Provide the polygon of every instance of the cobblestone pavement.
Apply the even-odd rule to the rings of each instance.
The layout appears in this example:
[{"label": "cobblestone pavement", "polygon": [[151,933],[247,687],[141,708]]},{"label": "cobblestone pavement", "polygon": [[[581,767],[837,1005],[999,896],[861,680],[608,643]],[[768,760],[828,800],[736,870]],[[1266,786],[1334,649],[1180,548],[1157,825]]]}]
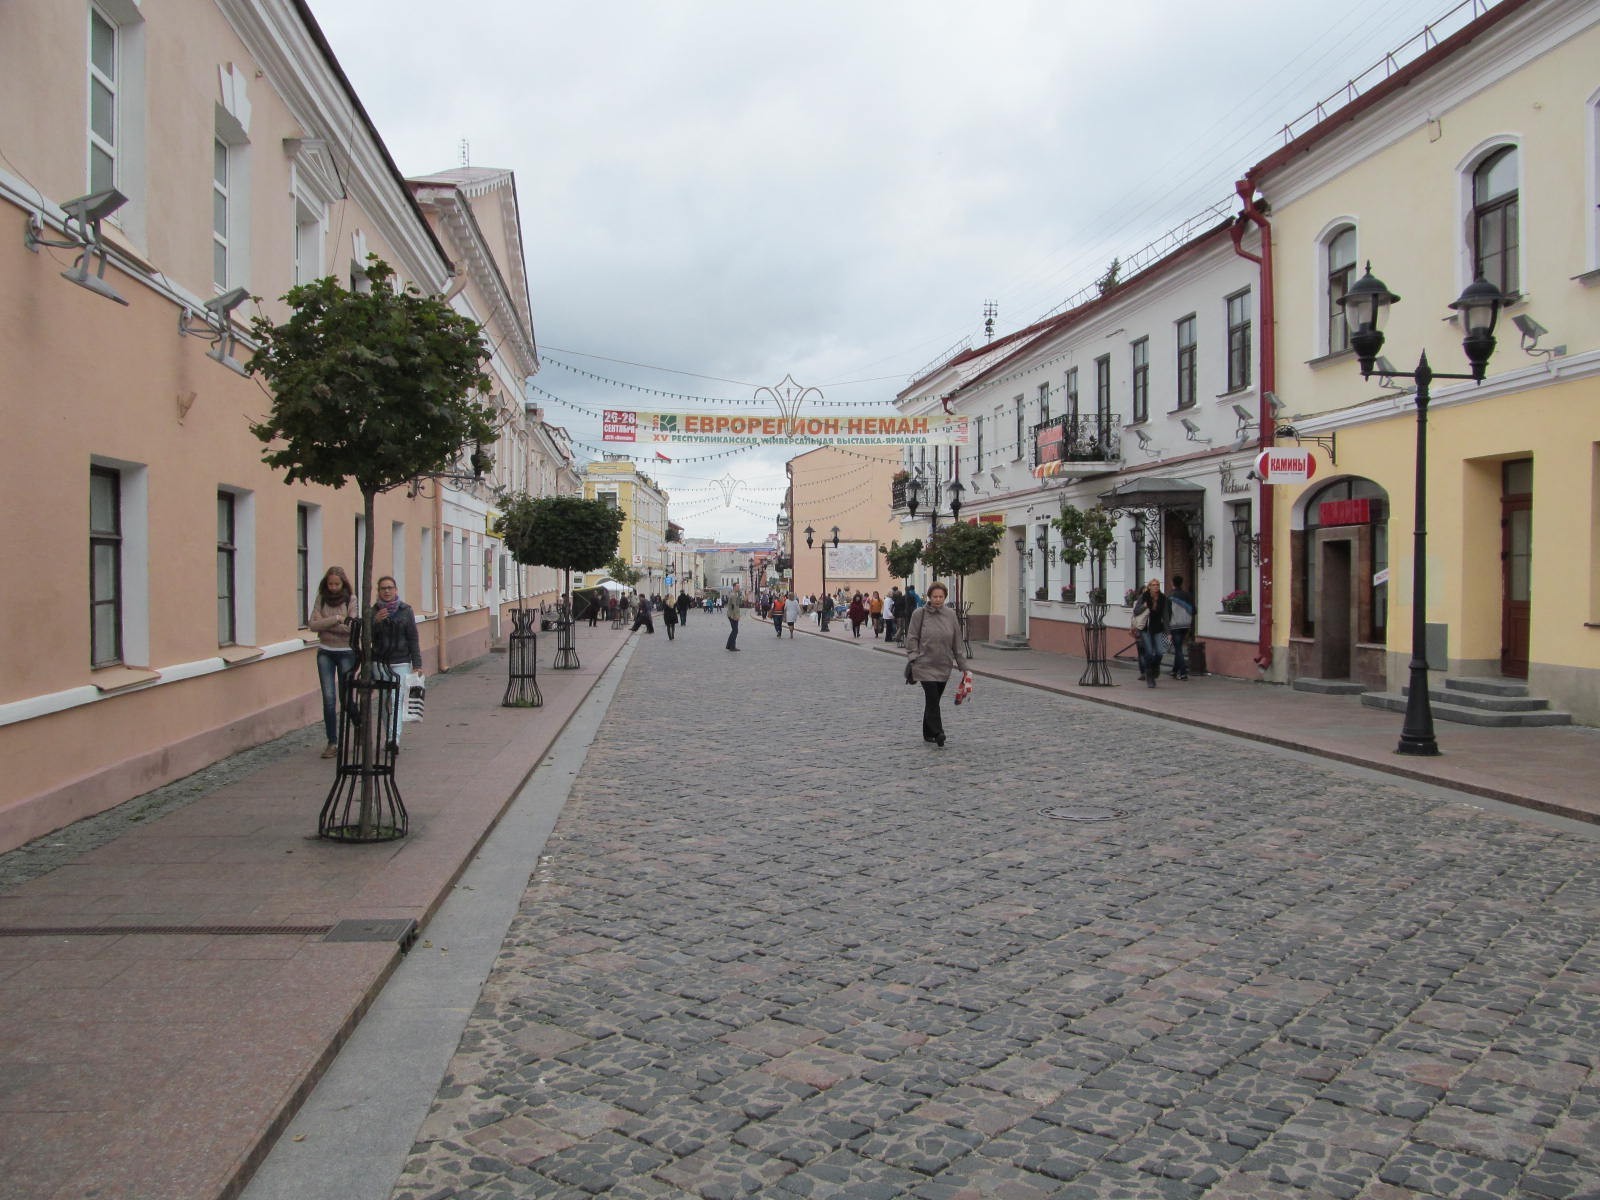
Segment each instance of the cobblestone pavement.
[{"label": "cobblestone pavement", "polygon": [[[675,642],[645,637],[579,778],[393,1195],[399,1200],[458,1197],[611,1197],[1227,1198],[1577,1197],[1600,1195],[1600,850],[1591,831],[1033,690],[984,680],[972,705],[947,713],[948,749],[919,740],[920,692],[902,685],[897,661],[745,624],[737,659],[702,617]],[[1109,821],[1058,820],[1044,809],[1113,808]]]}]

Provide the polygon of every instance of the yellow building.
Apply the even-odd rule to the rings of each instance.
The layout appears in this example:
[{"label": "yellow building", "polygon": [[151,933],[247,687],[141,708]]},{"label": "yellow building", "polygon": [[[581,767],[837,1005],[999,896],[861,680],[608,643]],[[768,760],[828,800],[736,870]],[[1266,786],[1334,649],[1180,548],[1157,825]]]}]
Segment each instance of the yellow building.
[{"label": "yellow building", "polygon": [[1600,160],[1600,6],[1569,0],[1506,1],[1435,43],[1419,42],[1415,59],[1358,81],[1359,98],[1314,111],[1283,148],[1250,169],[1240,191],[1257,198],[1273,233],[1276,347],[1262,374],[1279,403],[1277,442],[1314,449],[1316,472],[1309,483],[1278,486],[1269,548],[1279,612],[1272,631],[1276,677],[1345,679],[1398,691],[1406,679],[1411,644],[1417,405],[1405,378],[1361,378],[1338,301],[1366,269],[1405,299],[1392,308],[1382,353],[1396,372],[1411,372],[1423,351],[1435,372],[1464,373],[1463,329],[1449,305],[1479,273],[1509,295],[1485,383],[1435,379],[1428,414],[1426,585],[1429,661],[1456,677],[1512,677],[1585,723],[1600,725]]},{"label": "yellow building", "polygon": [[[665,578],[673,570],[668,556],[667,517],[668,494],[629,459],[608,459],[587,464],[582,470],[583,495],[621,508],[625,516],[617,552],[624,562],[640,574],[637,590],[644,595],[663,593],[666,587]],[[593,586],[607,576],[603,570],[585,575],[583,586]]]}]

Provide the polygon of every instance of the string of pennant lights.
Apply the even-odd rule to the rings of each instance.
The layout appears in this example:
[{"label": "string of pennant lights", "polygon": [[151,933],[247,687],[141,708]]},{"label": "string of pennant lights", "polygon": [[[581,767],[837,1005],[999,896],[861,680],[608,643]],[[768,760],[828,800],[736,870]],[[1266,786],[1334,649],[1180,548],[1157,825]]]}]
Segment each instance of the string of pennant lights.
[{"label": "string of pennant lights", "polygon": [[[671,391],[621,381],[571,365],[551,356],[547,351],[542,360],[576,375],[617,388],[657,397],[709,404],[730,406],[749,407],[752,402],[746,398],[715,397]],[[856,408],[890,405],[894,404],[894,400],[834,401],[807,398],[806,405],[817,407]]]}]

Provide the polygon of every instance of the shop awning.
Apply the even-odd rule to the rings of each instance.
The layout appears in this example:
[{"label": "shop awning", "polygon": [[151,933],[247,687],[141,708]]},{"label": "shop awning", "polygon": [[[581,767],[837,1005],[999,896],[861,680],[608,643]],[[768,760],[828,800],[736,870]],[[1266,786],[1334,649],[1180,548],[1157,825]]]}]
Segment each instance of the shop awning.
[{"label": "shop awning", "polygon": [[1099,495],[1099,504],[1108,509],[1160,509],[1173,510],[1196,509],[1201,506],[1205,492],[1204,487],[1191,481],[1168,477],[1148,476],[1127,482]]}]

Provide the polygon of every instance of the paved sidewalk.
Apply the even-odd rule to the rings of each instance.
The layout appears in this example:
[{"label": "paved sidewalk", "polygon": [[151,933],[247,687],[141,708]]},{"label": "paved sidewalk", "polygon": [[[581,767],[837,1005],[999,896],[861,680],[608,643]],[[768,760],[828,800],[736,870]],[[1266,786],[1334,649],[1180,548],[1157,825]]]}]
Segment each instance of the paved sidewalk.
[{"label": "paved sidewalk", "polygon": [[[317,814],[332,777],[318,724],[255,756],[265,765],[20,884],[0,889],[0,1197],[4,1200],[208,1200],[235,1195],[402,957],[397,943],[324,941],[326,929],[345,920],[402,919],[425,923],[518,789],[628,638],[625,632],[578,626],[579,671],[553,671],[554,635],[539,637],[541,708],[501,709],[508,665],[499,654],[431,678],[426,720],[406,729],[398,777],[411,817],[411,835],[398,842],[367,846],[335,845],[314,838]],[[24,932],[64,927],[101,929],[83,936]],[[46,842],[72,843],[70,829],[40,840]],[[38,858],[38,846],[3,858]],[[199,932],[136,932],[180,927]]]},{"label": "paved sidewalk", "polygon": [[[1404,715],[1365,707],[1357,696],[1335,696],[1295,691],[1287,686],[1215,676],[1193,676],[1186,682],[1164,677],[1155,690],[1140,683],[1133,665],[1113,664],[1111,688],[1079,685],[1086,664],[1084,659],[1035,650],[1005,651],[974,643],[974,676],[997,678],[1305,752],[1576,819],[1600,823],[1600,730],[1584,726],[1497,730],[1436,720],[1436,735],[1442,754],[1430,759],[1395,754]],[[835,623],[827,634],[805,633],[884,652],[900,652],[864,632],[860,640],[852,637],[847,623]]]}]

